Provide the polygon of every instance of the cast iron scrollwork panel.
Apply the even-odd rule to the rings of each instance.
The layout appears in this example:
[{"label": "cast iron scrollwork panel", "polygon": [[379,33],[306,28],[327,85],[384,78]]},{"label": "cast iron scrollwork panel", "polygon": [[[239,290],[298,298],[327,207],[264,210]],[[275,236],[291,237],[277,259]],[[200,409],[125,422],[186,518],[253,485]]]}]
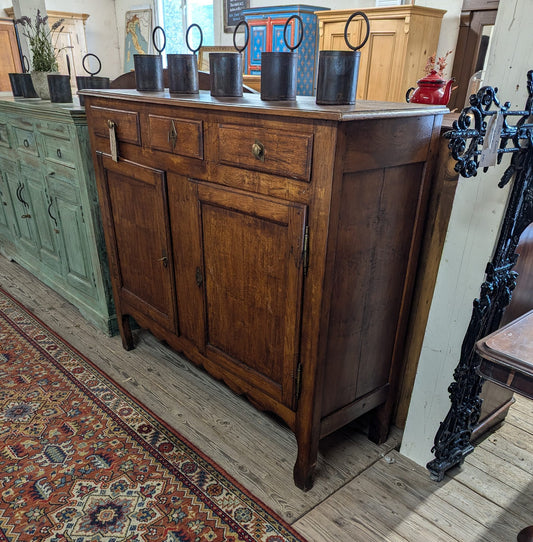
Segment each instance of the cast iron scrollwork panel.
[{"label": "cast iron scrollwork panel", "polygon": [[[474,300],[471,318],[462,345],[459,362],[454,372],[454,380],[448,388],[451,402],[450,410],[437,431],[432,450],[436,458],[427,464],[431,477],[438,481],[442,480],[447,470],[462,463],[465,457],[474,450],[470,440],[472,429],[479,419],[481,408],[480,396],[483,380],[477,373],[480,359],[474,348],[476,342],[498,328],[505,308],[510,302],[518,274],[512,270],[518,258],[516,250],[521,234],[533,220],[533,69],[527,73],[528,97],[524,111],[511,111],[509,101],[502,105],[496,95],[498,90],[491,87],[484,87],[470,97],[470,106],[464,109],[452,129],[444,135],[450,140],[449,145],[453,158],[457,161],[455,170],[465,177],[475,176],[480,166],[481,148],[487,135],[488,119],[493,115],[503,115],[496,162],[500,163],[504,154],[512,153],[512,158],[498,185],[503,187],[513,180],[513,184],[493,257],[486,267],[485,280],[481,285],[479,298]],[[518,117],[517,123],[512,124],[512,120]]]}]

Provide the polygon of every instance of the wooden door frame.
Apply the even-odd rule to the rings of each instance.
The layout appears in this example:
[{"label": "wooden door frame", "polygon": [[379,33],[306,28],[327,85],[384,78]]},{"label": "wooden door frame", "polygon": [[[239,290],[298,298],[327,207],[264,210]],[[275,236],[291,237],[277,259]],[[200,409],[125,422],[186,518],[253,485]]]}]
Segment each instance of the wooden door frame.
[{"label": "wooden door frame", "polygon": [[478,55],[480,48],[482,28],[486,25],[494,24],[500,0],[464,0],[461,13],[459,32],[455,54],[455,59],[452,71],[452,76],[455,80],[457,87],[452,94],[448,107],[452,110],[455,108],[461,111],[466,100],[470,78],[475,71]]}]

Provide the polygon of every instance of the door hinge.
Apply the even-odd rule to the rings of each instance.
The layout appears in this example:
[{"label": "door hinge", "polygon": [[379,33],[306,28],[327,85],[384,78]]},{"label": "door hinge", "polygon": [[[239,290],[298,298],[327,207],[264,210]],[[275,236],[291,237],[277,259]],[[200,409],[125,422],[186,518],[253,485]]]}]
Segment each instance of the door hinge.
[{"label": "door hinge", "polygon": [[309,226],[307,225],[306,224],[304,232],[303,247],[303,272],[304,276],[307,276],[309,264]]},{"label": "door hinge", "polygon": [[295,401],[298,401],[301,393],[302,375],[302,364],[298,363],[296,372],[295,381]]}]

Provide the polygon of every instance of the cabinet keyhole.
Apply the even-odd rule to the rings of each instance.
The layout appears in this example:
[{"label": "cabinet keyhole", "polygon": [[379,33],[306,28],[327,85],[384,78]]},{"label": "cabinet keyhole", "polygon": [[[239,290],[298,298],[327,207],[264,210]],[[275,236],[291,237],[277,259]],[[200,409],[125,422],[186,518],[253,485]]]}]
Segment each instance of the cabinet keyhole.
[{"label": "cabinet keyhole", "polygon": [[201,270],[200,267],[197,267],[196,270],[196,283],[198,287],[201,287],[203,283],[203,275]]}]

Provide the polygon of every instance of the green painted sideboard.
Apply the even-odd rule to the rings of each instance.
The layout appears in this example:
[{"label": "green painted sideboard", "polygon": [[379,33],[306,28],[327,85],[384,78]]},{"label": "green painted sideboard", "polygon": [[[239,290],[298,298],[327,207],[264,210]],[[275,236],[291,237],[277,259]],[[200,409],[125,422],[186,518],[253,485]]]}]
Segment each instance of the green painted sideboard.
[{"label": "green painted sideboard", "polygon": [[117,331],[116,317],[112,297],[107,260],[84,108],[73,104],[55,104],[45,101],[1,96],[0,101],[0,253],[20,264],[78,308],[85,318],[110,336]]}]

